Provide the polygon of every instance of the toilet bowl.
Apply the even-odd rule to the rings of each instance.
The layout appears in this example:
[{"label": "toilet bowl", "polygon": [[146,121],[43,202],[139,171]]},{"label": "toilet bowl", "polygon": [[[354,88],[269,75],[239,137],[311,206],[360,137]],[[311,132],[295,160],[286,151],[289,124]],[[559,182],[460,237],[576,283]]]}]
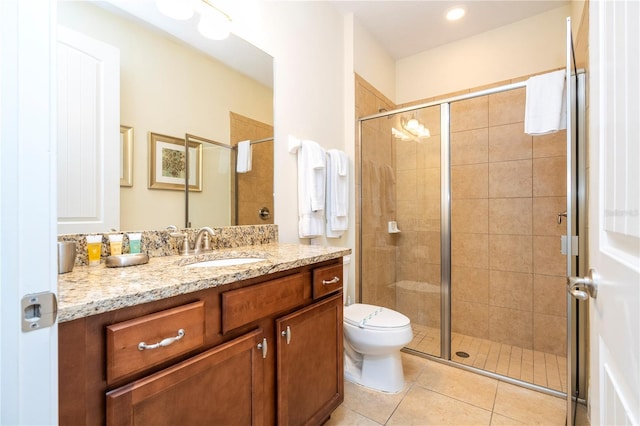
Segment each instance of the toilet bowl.
[{"label": "toilet bowl", "polygon": [[[365,386],[372,389],[392,393],[402,392],[405,383],[400,350],[412,340],[413,336],[409,318],[399,312],[383,307],[373,305],[356,303],[344,307],[344,350],[345,356],[344,363],[345,377],[348,381]],[[344,260],[344,294],[348,293],[348,276],[349,260],[347,256]]]}]

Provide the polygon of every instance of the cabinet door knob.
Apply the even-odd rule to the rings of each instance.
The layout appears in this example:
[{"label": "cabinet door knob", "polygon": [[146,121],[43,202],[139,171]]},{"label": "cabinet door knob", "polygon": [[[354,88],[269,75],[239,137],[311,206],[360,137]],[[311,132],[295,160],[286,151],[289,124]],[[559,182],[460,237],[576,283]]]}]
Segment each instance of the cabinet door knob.
[{"label": "cabinet door knob", "polygon": [[262,351],[262,353],[263,359],[267,357],[268,347],[266,338],[263,338],[262,343],[259,343],[257,346],[258,349]]},{"label": "cabinet door knob", "polygon": [[291,331],[290,326],[287,326],[285,331],[282,331],[281,334],[282,337],[286,337],[286,343],[289,344],[291,340]]},{"label": "cabinet door knob", "polygon": [[144,342],[140,342],[138,345],[138,349],[141,351],[154,349],[171,345],[173,343],[181,339],[185,334],[184,329],[179,329],[177,336],[173,337],[166,338],[157,343],[149,345]]}]

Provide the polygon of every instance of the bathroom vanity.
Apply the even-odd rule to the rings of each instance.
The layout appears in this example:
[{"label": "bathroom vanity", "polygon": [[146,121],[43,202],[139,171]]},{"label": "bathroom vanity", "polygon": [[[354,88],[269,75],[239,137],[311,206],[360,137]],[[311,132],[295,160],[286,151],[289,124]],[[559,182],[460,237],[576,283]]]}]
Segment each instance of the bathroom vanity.
[{"label": "bathroom vanity", "polygon": [[[217,250],[210,254],[187,258],[178,256],[152,258],[149,264],[127,268],[77,267],[71,274],[60,275],[59,338],[59,419],[61,425],[187,424],[322,424],[343,399],[342,257],[351,251],[340,248],[278,244],[268,244],[243,248]],[[254,256],[266,259],[254,263],[212,267],[189,267],[188,264],[222,258]]]}]

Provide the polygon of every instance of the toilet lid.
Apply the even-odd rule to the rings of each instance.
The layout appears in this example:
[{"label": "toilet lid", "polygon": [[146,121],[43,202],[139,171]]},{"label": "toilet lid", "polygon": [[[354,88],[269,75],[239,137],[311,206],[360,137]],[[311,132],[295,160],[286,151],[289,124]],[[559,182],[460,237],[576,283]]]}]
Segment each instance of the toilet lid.
[{"label": "toilet lid", "polygon": [[409,318],[399,312],[386,308],[373,305],[363,304],[353,304],[344,307],[344,321],[350,324],[361,328],[382,329],[386,329],[404,327],[410,324]]}]

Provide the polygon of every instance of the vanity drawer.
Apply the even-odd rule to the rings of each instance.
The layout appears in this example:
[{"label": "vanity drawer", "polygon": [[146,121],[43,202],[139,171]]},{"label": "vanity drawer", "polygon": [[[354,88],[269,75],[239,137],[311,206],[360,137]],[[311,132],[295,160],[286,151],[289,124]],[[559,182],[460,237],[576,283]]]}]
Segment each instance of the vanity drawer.
[{"label": "vanity drawer", "polygon": [[115,381],[154,366],[204,345],[205,317],[204,301],[200,301],[111,325],[106,327],[107,349],[107,381],[110,385]]},{"label": "vanity drawer", "polygon": [[257,320],[268,317],[273,314],[300,306],[311,299],[311,292],[308,278],[309,274],[298,273],[293,275],[259,284],[233,290],[222,293],[222,329],[224,333]]},{"label": "vanity drawer", "polygon": [[313,299],[317,299],[326,295],[339,291],[343,286],[343,265],[341,264],[334,265],[318,268],[313,270]]}]

